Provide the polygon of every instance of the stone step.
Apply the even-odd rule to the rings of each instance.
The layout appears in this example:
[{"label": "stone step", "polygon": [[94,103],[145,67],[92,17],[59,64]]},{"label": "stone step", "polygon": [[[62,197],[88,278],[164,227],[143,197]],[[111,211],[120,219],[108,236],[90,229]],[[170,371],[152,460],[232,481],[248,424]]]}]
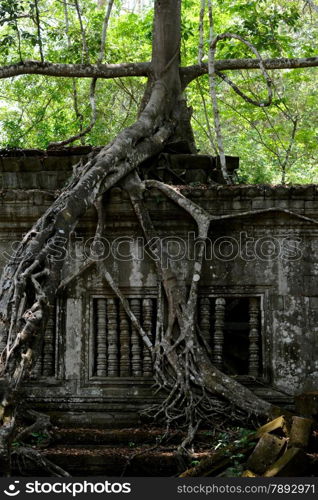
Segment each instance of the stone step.
[{"label": "stone step", "polygon": [[[53,443],[41,451],[45,457],[71,474],[76,477],[107,475],[116,477],[125,476],[161,476],[170,477],[178,474],[180,465],[176,456],[176,450],[186,434],[177,430],[170,432],[168,441],[160,444],[165,428],[130,428],[120,429],[80,428],[60,428],[56,430]],[[196,452],[192,456],[189,463],[199,461],[211,452],[212,432],[208,430],[202,430],[198,434],[194,448]],[[45,471],[35,467],[27,470],[27,475],[46,475]]]},{"label": "stone step", "polygon": [[[162,428],[143,429],[139,428],[110,429],[88,428],[60,428],[56,431],[55,438],[55,443],[59,445],[115,445],[128,446],[132,447],[138,444],[160,444],[166,430]],[[208,430],[202,430],[197,433],[196,439],[196,443],[209,444],[212,439],[212,432]],[[169,434],[169,444],[179,444],[185,435],[182,431],[171,431]]]},{"label": "stone step", "polygon": [[[61,467],[73,476],[94,476],[105,475],[115,477],[125,476],[126,477],[136,476],[143,477],[169,477],[177,475],[179,470],[179,465],[178,460],[175,454],[175,447],[159,447],[155,448],[150,445],[135,446],[133,447],[103,445],[69,446],[57,445],[43,450],[43,454],[50,460]],[[206,451],[198,453],[194,453],[190,460],[197,461],[206,457],[209,452]],[[32,475],[35,471],[29,470],[27,474]],[[36,474],[41,476],[41,472],[37,469]],[[44,470],[42,475],[46,476]]]}]

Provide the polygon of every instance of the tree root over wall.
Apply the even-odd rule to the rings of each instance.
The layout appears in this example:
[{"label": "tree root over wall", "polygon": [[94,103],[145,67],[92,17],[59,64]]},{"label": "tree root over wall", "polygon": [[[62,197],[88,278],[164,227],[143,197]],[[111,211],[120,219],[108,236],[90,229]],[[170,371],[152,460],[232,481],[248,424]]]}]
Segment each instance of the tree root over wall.
[{"label": "tree root over wall", "polygon": [[[11,442],[14,436],[19,387],[34,365],[40,348],[49,314],[55,296],[61,286],[62,258],[55,259],[51,248],[67,249],[69,237],[81,216],[112,187],[121,182],[129,194],[133,207],[146,239],[150,241],[156,232],[143,199],[144,190],[154,188],[158,189],[187,212],[195,221],[200,244],[197,248],[190,291],[178,279],[172,268],[165,269],[159,258],[159,247],[153,246],[153,254],[158,276],[158,318],[155,344],[150,339],[150,333],[143,330],[108,270],[101,266],[101,273],[119,299],[152,355],[157,386],[166,393],[166,400],[151,412],[156,416],[165,418],[168,427],[174,422],[182,422],[188,427],[188,436],[180,446],[180,452],[185,451],[200,423],[230,406],[246,414],[267,417],[278,411],[275,407],[259,398],[250,391],[212,365],[209,350],[196,323],[196,306],[203,261],[204,245],[209,231],[215,222],[231,220],[235,217],[246,217],[279,210],[273,209],[216,217],[210,215],[199,206],[182,195],[176,188],[154,180],[141,181],[136,172],[138,165],[162,152],[167,144],[181,138],[191,144],[192,138],[188,112],[182,95],[186,82],[180,80],[181,0],[159,0],[155,5],[153,57],[142,110],[136,122],[124,130],[107,146],[85,164],[78,166],[69,182],[58,197],[24,237],[12,258],[4,268],[0,285],[0,424],[0,462],[2,475],[10,475]],[[108,215],[101,206],[96,238],[102,233],[104,220]],[[164,322],[163,307],[167,309],[167,323]],[[220,403],[214,404],[216,396]],[[290,214],[286,209],[279,211]],[[312,221],[299,215],[303,220]]]},{"label": "tree root over wall", "polygon": [[[259,417],[278,415],[280,410],[262,399],[211,364],[211,353],[202,336],[196,321],[196,310],[198,295],[198,286],[201,277],[204,245],[213,223],[278,211],[312,222],[316,221],[283,209],[269,209],[232,215],[212,216],[195,203],[181,194],[177,188],[154,180],[142,181],[134,170],[120,184],[128,193],[137,218],[142,228],[146,240],[159,242],[151,246],[158,277],[158,308],[155,343],[150,340],[150,332],[144,331],[118,286],[103,263],[99,264],[101,274],[121,302],[133,325],[152,354],[157,389],[166,394],[165,401],[147,411],[155,418],[165,420],[168,429],[172,423],[187,425],[188,432],[179,449],[180,454],[185,453],[201,423],[212,420],[215,415],[232,411],[234,417],[252,415]],[[77,197],[84,192],[81,203],[82,211],[93,201],[92,190],[96,197],[101,190],[93,187],[93,172],[100,169],[98,160],[91,160],[83,182],[82,175],[71,182],[69,187],[25,237],[17,254],[21,259],[8,265],[2,280],[2,293],[0,303],[2,314],[2,381],[3,396],[1,408],[0,453],[3,464],[2,469],[6,475],[10,469],[9,450],[13,437],[16,408],[15,395],[21,381],[32,369],[48,313],[50,303],[59,285],[59,264],[50,259],[50,243],[60,241],[60,234],[69,235],[79,214]],[[197,225],[197,232],[200,243],[197,247],[190,289],[188,292],[185,283],[180,283],[172,267],[164,267],[159,257],[162,251],[156,231],[143,198],[144,190],[156,188],[192,216]],[[98,201],[99,222],[96,232],[96,242],[103,234],[106,215],[103,203]],[[119,177],[116,169],[110,168],[111,183],[103,181],[104,186],[115,185]],[[35,460],[37,456],[24,450],[20,452]],[[165,306],[167,310],[166,325],[163,318]]]},{"label": "tree root over wall", "polygon": [[[120,184],[128,193],[137,218],[142,228],[146,240],[159,242],[151,246],[158,277],[158,308],[155,343],[151,342],[151,332],[144,331],[118,286],[103,263],[99,264],[101,274],[121,302],[133,325],[152,354],[157,389],[167,394],[165,400],[157,406],[148,410],[148,415],[165,420],[168,429],[172,423],[187,425],[187,438],[180,444],[179,453],[184,453],[191,442],[200,424],[210,420],[217,414],[228,412],[230,407],[236,418],[239,414],[269,417],[279,413],[279,409],[259,398],[251,391],[212,365],[209,349],[202,336],[196,321],[196,308],[203,261],[204,245],[213,223],[278,211],[312,222],[316,221],[283,209],[269,209],[232,215],[212,216],[195,203],[181,194],[177,188],[154,180],[142,181],[132,168],[128,168],[126,177]],[[10,470],[9,449],[13,438],[16,409],[15,396],[21,381],[32,370],[46,321],[50,304],[59,285],[60,263],[50,259],[51,244],[60,241],[63,233],[66,243],[79,215],[79,196],[82,195],[81,206],[83,212],[100,192],[102,188],[94,188],[94,174],[97,170],[100,183],[107,187],[115,185],[119,177],[117,169],[110,168],[110,182],[100,175],[99,159],[90,161],[85,174],[72,180],[68,189],[64,192],[24,238],[17,253],[21,258],[7,266],[2,279],[2,292],[0,302],[2,314],[2,384],[3,396],[1,408],[0,453],[5,475]],[[190,290],[177,277],[171,266],[166,269],[159,257],[162,251],[156,231],[143,198],[144,190],[157,188],[190,215],[196,223],[200,245],[197,245]],[[96,233],[96,241],[102,236],[107,215],[102,202],[98,202],[99,222]],[[164,322],[164,307],[167,311],[167,322]],[[36,459],[35,455],[28,452],[28,458]],[[152,139],[150,143],[155,150]]]}]

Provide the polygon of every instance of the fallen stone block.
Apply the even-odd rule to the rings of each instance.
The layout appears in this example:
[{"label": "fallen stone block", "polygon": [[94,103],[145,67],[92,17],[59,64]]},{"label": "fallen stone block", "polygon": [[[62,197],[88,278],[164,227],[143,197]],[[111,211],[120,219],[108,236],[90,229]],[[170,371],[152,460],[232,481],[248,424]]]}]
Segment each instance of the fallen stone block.
[{"label": "fallen stone block", "polygon": [[318,419],[318,391],[313,392],[303,393],[295,397],[295,404],[297,412],[302,416],[311,418]]},{"label": "fallen stone block", "polygon": [[263,477],[303,477],[306,471],[308,463],[308,459],[306,454],[302,449],[293,447],[287,450],[284,455],[279,458],[276,462],[267,469],[263,475]]},{"label": "fallen stone block", "polygon": [[286,418],[282,415],[267,423],[258,429],[255,436],[260,437],[266,433],[270,433],[275,431],[280,430],[284,436],[288,436],[290,428],[290,426]]},{"label": "fallen stone block", "polygon": [[256,475],[253,471],[246,469],[248,470],[246,470],[243,472],[241,477],[258,477],[257,474]]},{"label": "fallen stone block", "polygon": [[247,443],[240,447],[241,446],[234,445],[228,446],[221,451],[215,452],[206,458],[202,459],[199,464],[181,473],[178,477],[206,477],[219,475],[220,473],[233,464],[234,458],[237,453],[244,455],[250,454],[255,445],[255,444],[251,439],[256,436],[254,434],[249,437],[250,442]]},{"label": "fallen stone block", "polygon": [[261,475],[268,469],[270,465],[274,463],[284,451],[286,447],[287,442],[287,438],[280,438],[272,434],[266,433],[261,436],[261,437],[254,450],[247,461],[247,465],[250,470],[259,475]]},{"label": "fallen stone block", "polygon": [[292,419],[292,424],[288,446],[290,448],[294,447],[306,449],[308,446],[311,434],[313,423],[312,419],[295,416]]}]

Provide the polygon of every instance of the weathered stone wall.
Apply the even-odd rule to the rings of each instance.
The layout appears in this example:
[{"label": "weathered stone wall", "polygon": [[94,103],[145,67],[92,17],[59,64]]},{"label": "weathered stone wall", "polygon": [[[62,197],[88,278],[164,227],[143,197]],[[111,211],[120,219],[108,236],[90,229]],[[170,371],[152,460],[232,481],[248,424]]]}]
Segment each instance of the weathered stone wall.
[{"label": "weathered stone wall", "polygon": [[[222,186],[183,187],[182,192],[213,214],[239,214],[246,211],[273,208],[286,209],[296,214],[273,212],[241,217],[212,225],[201,285],[201,295],[212,298],[257,298],[260,309],[259,317],[260,384],[254,384],[251,377],[244,378],[259,394],[280,402],[289,401],[287,396],[316,389],[318,381],[318,349],[317,344],[318,294],[316,286],[318,271],[318,224],[298,218],[296,213],[318,220],[318,185],[283,187],[237,185],[232,187]],[[89,252],[96,225],[96,212],[92,208],[79,223],[69,248],[69,255],[64,266],[64,277],[73,276],[67,288],[58,299],[51,337],[55,348],[47,347],[47,357],[54,365],[51,375],[33,382],[30,397],[58,415],[68,410],[71,422],[87,424],[94,414],[94,422],[110,423],[121,414],[121,422],[127,424],[140,406],[148,404],[152,400],[151,379],[143,377],[114,377],[98,378],[94,372],[95,341],[92,336],[94,299],[112,296],[98,273],[93,258],[91,265],[82,270],[84,258]],[[36,155],[36,156],[1,157],[0,242],[0,260],[2,268],[13,242],[19,239],[50,204],[81,157],[77,155],[57,156]],[[142,240],[142,235],[126,193],[117,186],[106,196],[107,216],[105,239],[110,250],[117,249],[117,257],[107,256],[106,261],[109,270],[117,280],[123,292],[132,299],[155,298],[157,293],[157,282],[155,270]],[[145,199],[158,232],[173,256],[173,265],[180,279],[188,282],[192,279],[193,251],[196,229],[189,216],[154,188],[145,194]],[[122,257],[118,260],[118,247]]]}]

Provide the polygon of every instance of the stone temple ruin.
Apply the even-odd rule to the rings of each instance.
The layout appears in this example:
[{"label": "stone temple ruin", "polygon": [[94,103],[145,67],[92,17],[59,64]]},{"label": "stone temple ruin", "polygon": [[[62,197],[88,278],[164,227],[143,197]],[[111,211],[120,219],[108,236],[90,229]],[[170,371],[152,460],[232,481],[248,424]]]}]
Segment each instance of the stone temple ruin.
[{"label": "stone temple ruin", "polygon": [[[230,187],[213,183],[209,176],[215,176],[215,159],[206,156],[168,155],[163,156],[154,169],[152,165],[144,166],[147,174],[177,185],[194,201],[214,214],[237,214],[251,210],[258,211],[274,207],[291,211],[296,215],[277,211],[237,218],[213,225],[207,247],[197,315],[202,334],[211,347],[214,364],[248,386],[263,398],[290,408],[295,395],[314,390],[318,382],[318,294],[317,289],[318,267],[318,225],[309,218],[318,220],[318,187],[313,185],[300,186],[236,185]],[[66,425],[91,425],[122,426],[138,423],[138,411],[159,397],[154,395],[151,358],[116,298],[106,285],[98,270],[98,260],[102,257],[145,329],[154,335],[157,310],[157,280],[155,270],[127,195],[120,187],[114,187],[103,200],[105,212],[105,238],[99,250],[92,246],[97,220],[96,209],[89,210],[76,229],[64,265],[64,281],[51,314],[39,360],[26,387],[27,396],[34,406],[50,413],[54,421]],[[67,151],[3,151],[0,158],[1,182],[0,226],[1,268],[14,249],[14,245],[51,203],[76,164],[90,152],[90,148],[74,148]],[[196,238],[194,225],[189,216],[157,190],[153,189],[145,193],[146,203],[181,280],[189,280]],[[237,165],[237,158],[229,160],[233,170]],[[59,248],[54,248],[56,259],[61,255]],[[300,219],[297,214],[308,216],[308,220]]]}]

